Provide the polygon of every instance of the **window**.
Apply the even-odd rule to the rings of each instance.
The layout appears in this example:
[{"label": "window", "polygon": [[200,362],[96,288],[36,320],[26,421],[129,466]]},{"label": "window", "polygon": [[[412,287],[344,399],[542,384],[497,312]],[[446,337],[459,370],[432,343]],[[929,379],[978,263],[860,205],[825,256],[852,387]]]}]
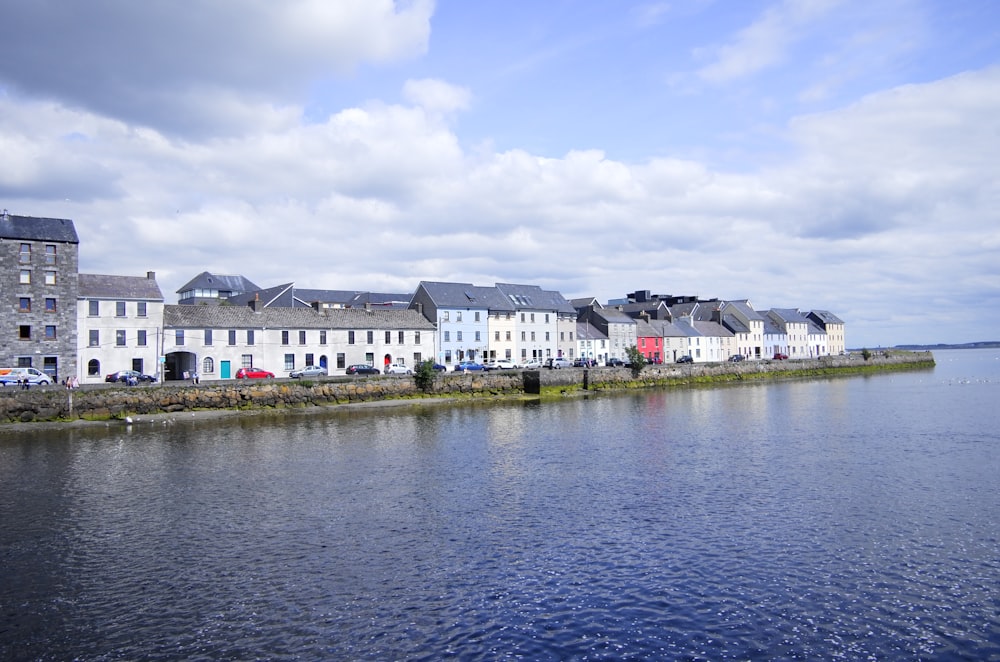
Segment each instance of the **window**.
[{"label": "window", "polygon": [[374,344],[374,332],[370,330],[368,331],[367,332],[367,344],[372,345],[370,344]]},{"label": "window", "polygon": [[520,315],[520,320],[523,324],[525,321],[525,313],[522,312]]},{"label": "window", "polygon": [[31,329],[30,325],[19,325],[19,339],[24,340],[31,340]]},{"label": "window", "polygon": [[546,331],[545,334],[545,341],[550,341],[550,332]]},{"label": "window", "polygon": [[348,344],[352,344],[351,345],[355,344],[355,332],[353,331],[348,331]]},{"label": "window", "polygon": [[449,315],[450,315],[449,311],[443,311],[443,315],[442,320],[444,322],[448,322],[449,320]]},{"label": "window", "polygon": [[146,330],[138,330],[137,335],[137,346],[145,347],[147,343],[147,334]]},{"label": "window", "polygon": [[93,359],[88,362],[87,371],[88,376],[100,376],[100,363],[97,359]]},{"label": "window", "polygon": [[295,366],[295,355],[286,353],[284,356],[284,370],[294,370]]},{"label": "window", "polygon": [[241,357],[241,367],[248,368],[253,367],[252,354],[242,354]]},{"label": "window", "polygon": [[404,336],[404,332],[399,330],[398,335],[398,345],[399,343],[401,345],[405,343]]},{"label": "window", "polygon": [[88,305],[89,305],[88,316],[95,317],[99,316],[99,300],[89,300]]},{"label": "window", "polygon": [[475,322],[479,322],[480,320],[480,312],[476,311],[478,312],[475,312],[474,317]]},{"label": "window", "polygon": [[304,365],[308,366],[313,365],[315,365],[314,360],[314,356],[312,353],[309,353],[305,354],[305,361]]},{"label": "window", "polygon": [[289,332],[286,330],[282,330],[281,333],[281,344],[284,345],[288,345],[289,343]]},{"label": "window", "polygon": [[175,332],[175,346],[184,346],[184,330],[178,328]]},{"label": "window", "polygon": [[511,331],[507,330],[509,331],[506,331],[506,339],[507,341],[511,341]]},{"label": "window", "polygon": [[56,340],[56,325],[45,325],[45,340]]},{"label": "window", "polygon": [[46,265],[56,265],[56,245],[46,245],[45,248],[46,255],[45,260]]},{"label": "window", "polygon": [[49,297],[45,299],[45,308],[46,312],[54,313],[57,309],[57,299]]},{"label": "window", "polygon": [[533,331],[531,333],[531,341],[535,341],[536,339],[536,333],[537,332]]},{"label": "window", "polygon": [[56,271],[46,270],[44,273],[44,285],[56,285]]},{"label": "window", "polygon": [[565,332],[560,332],[560,342],[564,341],[565,339]]},{"label": "window", "polygon": [[462,342],[462,331],[457,331],[456,334],[456,341],[458,342]]},{"label": "window", "polygon": [[532,313],[530,315],[530,322],[533,323],[535,322],[535,315],[536,314]]},{"label": "window", "polygon": [[369,352],[370,353],[366,353],[365,358],[365,362],[369,365],[374,365],[374,354]]},{"label": "window", "polygon": [[19,297],[19,312],[31,312],[31,301],[30,297]]},{"label": "window", "polygon": [[547,324],[548,324],[550,320],[549,318],[549,314],[545,314],[544,318],[544,322]]},{"label": "window", "polygon": [[338,369],[344,369],[346,366],[346,357],[344,353],[338,353],[336,356],[336,365]]},{"label": "window", "polygon": [[214,373],[214,361],[212,357],[207,357],[203,359],[202,374],[210,374]]},{"label": "window", "polygon": [[298,334],[298,340],[300,345],[305,345],[306,343],[306,331],[304,330],[300,330]]},{"label": "window", "polygon": [[116,308],[115,317],[126,317],[126,301],[116,301]]},{"label": "window", "polygon": [[391,331],[385,331],[385,344],[391,344]]},{"label": "window", "polygon": [[319,333],[320,340],[319,341],[321,345],[326,345],[327,343],[327,334],[326,330],[321,330]]},{"label": "window", "polygon": [[137,304],[137,317],[147,317],[147,302],[143,301],[139,301]]},{"label": "window", "polygon": [[457,311],[456,314],[456,322],[462,322],[462,313],[461,311]]},{"label": "window", "polygon": [[[255,339],[254,329],[248,329],[246,332],[246,345],[250,346],[254,345]],[[253,367],[252,366],[243,366],[246,367]]]},{"label": "window", "polygon": [[569,334],[569,340],[572,341],[573,341],[573,334],[572,330]]},{"label": "window", "polygon": [[100,345],[99,336],[99,330],[89,330],[89,347],[97,347]]},{"label": "window", "polygon": [[231,328],[228,332],[228,345],[233,346],[236,344],[236,330]]},{"label": "window", "polygon": [[414,334],[414,343],[418,345],[421,343],[420,335],[420,331],[415,331]]},{"label": "window", "polygon": [[446,331],[448,330],[444,331],[444,342],[450,342],[450,331]]},{"label": "window", "polygon": [[135,371],[140,373],[144,373],[144,363],[142,358],[132,358],[132,367],[131,369]]},{"label": "window", "polygon": [[19,262],[23,264],[28,264],[31,260],[31,245],[28,243],[21,243],[20,245]]},{"label": "window", "polygon": [[21,269],[19,275],[19,284],[31,284],[31,274],[30,270],[26,269]]},{"label": "window", "polygon": [[521,333],[521,340],[522,342],[526,341],[526,333],[527,332],[523,331]]},{"label": "window", "polygon": [[122,347],[126,345],[126,334],[125,330],[116,330],[116,346]]},{"label": "window", "polygon": [[203,331],[204,345],[207,346],[211,346],[213,343],[213,329],[206,329]]},{"label": "window", "polygon": [[495,331],[494,340],[496,341],[500,341],[500,331]]},{"label": "window", "polygon": [[475,342],[481,342],[481,333],[480,331],[476,331],[475,334]]},{"label": "window", "polygon": [[25,357],[18,357],[17,363],[17,367],[32,367],[32,358],[29,356]]},{"label": "window", "polygon": [[452,361],[452,357],[451,350],[445,350],[445,353],[444,360],[446,364],[450,364]]},{"label": "window", "polygon": [[419,366],[422,361],[422,354],[418,352],[413,353],[414,363],[415,366]]}]

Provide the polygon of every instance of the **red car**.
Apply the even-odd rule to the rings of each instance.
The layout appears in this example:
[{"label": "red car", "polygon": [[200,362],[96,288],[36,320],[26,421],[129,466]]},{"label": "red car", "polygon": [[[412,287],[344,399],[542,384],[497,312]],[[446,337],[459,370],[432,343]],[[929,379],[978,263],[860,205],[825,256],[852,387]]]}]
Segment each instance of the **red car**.
[{"label": "red car", "polygon": [[251,368],[241,368],[237,371],[236,376],[237,379],[269,379],[274,378],[274,374],[268,371],[257,368]]},{"label": "red car", "polygon": [[773,355],[773,359],[778,360],[784,360],[788,359],[788,355],[781,353],[776,353]]}]

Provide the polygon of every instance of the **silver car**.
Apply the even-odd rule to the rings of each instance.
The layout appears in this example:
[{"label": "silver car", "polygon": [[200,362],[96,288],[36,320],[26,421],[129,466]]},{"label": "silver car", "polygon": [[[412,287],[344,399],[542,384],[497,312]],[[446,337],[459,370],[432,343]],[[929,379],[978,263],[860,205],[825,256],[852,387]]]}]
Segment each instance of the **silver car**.
[{"label": "silver car", "polygon": [[289,377],[294,378],[311,377],[328,376],[328,371],[326,367],[311,365],[298,370],[294,370],[289,373]]}]

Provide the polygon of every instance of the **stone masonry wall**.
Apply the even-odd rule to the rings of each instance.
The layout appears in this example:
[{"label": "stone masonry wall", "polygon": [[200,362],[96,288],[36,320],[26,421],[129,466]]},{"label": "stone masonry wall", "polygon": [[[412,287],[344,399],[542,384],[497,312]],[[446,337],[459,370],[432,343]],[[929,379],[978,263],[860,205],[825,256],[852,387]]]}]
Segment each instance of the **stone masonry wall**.
[{"label": "stone masonry wall", "polygon": [[391,376],[364,378],[338,377],[315,381],[279,380],[236,380],[220,383],[194,385],[187,383],[135,386],[90,386],[70,391],[58,386],[34,387],[25,391],[15,387],[0,388],[0,423],[63,420],[86,418],[100,419],[198,410],[322,406],[404,398],[469,396],[476,397],[532,392],[539,390],[575,391],[587,386],[593,389],[612,389],[648,385],[679,384],[704,378],[744,378],[807,374],[811,371],[848,372],[854,369],[899,369],[911,364],[933,366],[932,354],[925,352],[873,356],[867,363],[859,357],[833,357],[804,361],[769,361],[715,364],[675,364],[646,367],[637,380],[627,368],[574,369],[455,374],[447,373],[438,376],[431,392],[424,393],[417,389],[413,377]]}]

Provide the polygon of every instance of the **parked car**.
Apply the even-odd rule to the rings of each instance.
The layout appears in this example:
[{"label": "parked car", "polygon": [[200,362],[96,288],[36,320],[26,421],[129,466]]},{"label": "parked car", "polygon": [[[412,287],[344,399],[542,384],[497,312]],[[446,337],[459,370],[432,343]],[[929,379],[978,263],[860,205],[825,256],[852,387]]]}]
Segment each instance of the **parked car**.
[{"label": "parked car", "polygon": [[623,360],[615,357],[607,358],[606,365],[609,367],[626,367],[628,364]]},{"label": "parked car", "polygon": [[736,354],[731,356],[730,356],[728,360],[730,362],[740,362],[745,360],[745,356],[744,356],[740,354]]},{"label": "parked car", "polygon": [[294,370],[289,373],[289,377],[294,378],[311,377],[328,376],[328,372],[327,367],[311,365],[298,370]]},{"label": "parked car", "polygon": [[377,367],[367,364],[356,364],[348,366],[345,372],[349,375],[356,375],[360,374],[375,375],[381,374]]},{"label": "parked car", "polygon": [[394,364],[386,365],[384,369],[384,374],[403,374],[412,375],[412,369],[404,365]]},{"label": "parked car", "polygon": [[552,357],[547,360],[545,364],[547,368],[554,369],[569,368],[573,367],[572,362],[567,359],[563,357]]},{"label": "parked car", "polygon": [[539,369],[543,367],[541,360],[537,359],[531,359],[524,364],[523,369]]},{"label": "parked car", "polygon": [[13,368],[4,368],[0,369],[0,386],[17,385],[26,380],[29,385],[48,385],[52,383],[51,377],[47,374],[34,368],[28,367],[17,367]]},{"label": "parked car", "polygon": [[519,367],[516,363],[509,359],[499,359],[490,363],[490,369],[499,369],[503,370],[512,369],[516,369]]},{"label": "parked car", "polygon": [[783,353],[777,352],[773,355],[773,360],[786,360],[788,359],[788,355]]},{"label": "parked car", "polygon": [[122,370],[117,372],[109,374],[105,377],[105,382],[128,382],[133,379],[136,382],[144,382],[151,383],[156,382],[156,377],[138,372],[134,370]]},{"label": "parked car", "polygon": [[447,367],[444,365],[436,363],[433,363],[432,367],[434,371],[440,372],[444,372],[447,371]]},{"label": "parked car", "polygon": [[587,368],[596,366],[596,362],[592,359],[588,358],[578,358],[573,361],[573,367],[582,367]]},{"label": "parked car", "polygon": [[676,363],[680,364],[689,363],[693,363],[693,358],[689,355],[683,355],[676,359]]},{"label": "parked car", "polygon": [[463,361],[455,364],[454,370],[455,372],[478,371],[482,371],[485,369],[483,365],[472,361]]},{"label": "parked car", "polygon": [[251,368],[241,368],[237,371],[236,376],[237,379],[272,379],[275,375],[271,372],[262,369],[250,367]]}]

